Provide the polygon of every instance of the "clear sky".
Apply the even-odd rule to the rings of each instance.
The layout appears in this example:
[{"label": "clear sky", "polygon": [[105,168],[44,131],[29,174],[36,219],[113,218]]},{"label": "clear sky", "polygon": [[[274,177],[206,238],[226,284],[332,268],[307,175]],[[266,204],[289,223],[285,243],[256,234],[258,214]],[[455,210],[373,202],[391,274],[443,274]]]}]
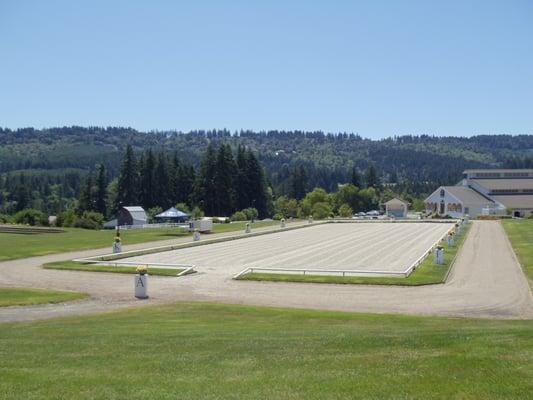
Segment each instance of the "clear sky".
[{"label": "clear sky", "polygon": [[29,126],[40,127],[72,125],[131,126],[140,130],[189,129],[291,129],[353,132],[375,138],[398,134],[468,135],[488,133],[533,134],[533,0],[490,1],[260,1],[53,1],[0,0],[0,126],[13,128]]}]

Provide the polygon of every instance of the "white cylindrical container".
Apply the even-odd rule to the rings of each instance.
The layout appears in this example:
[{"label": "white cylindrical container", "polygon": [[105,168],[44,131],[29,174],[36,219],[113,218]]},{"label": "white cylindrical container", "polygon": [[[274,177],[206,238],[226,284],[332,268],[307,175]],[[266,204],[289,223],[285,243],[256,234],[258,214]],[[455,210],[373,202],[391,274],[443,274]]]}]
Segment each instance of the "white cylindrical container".
[{"label": "white cylindrical container", "polygon": [[246,223],[245,229],[245,233],[251,233],[251,228],[249,223]]},{"label": "white cylindrical container", "polygon": [[313,223],[313,216],[309,216],[308,223],[311,224]]},{"label": "white cylindrical container", "polygon": [[454,243],[453,235],[449,234],[447,237],[447,242],[448,246],[452,246]]},{"label": "white cylindrical container", "polygon": [[115,253],[120,253],[121,251],[121,243],[119,242],[114,242],[112,248],[112,252]]},{"label": "white cylindrical container", "polygon": [[285,219],[281,219],[281,228],[285,228],[286,226],[286,224]]},{"label": "white cylindrical container", "polygon": [[147,282],[148,274],[136,274],[135,277],[135,297],[140,299],[144,299],[148,298],[147,286]]},{"label": "white cylindrical container", "polygon": [[435,262],[437,265],[441,265],[443,262],[443,248],[439,246],[438,245],[435,249],[434,253],[435,255]]},{"label": "white cylindrical container", "polygon": [[455,235],[456,233],[457,235],[460,231],[460,227],[459,224],[456,224],[454,228]]},{"label": "white cylindrical container", "polygon": [[199,241],[200,239],[200,234],[198,230],[196,228],[193,233],[193,241]]}]

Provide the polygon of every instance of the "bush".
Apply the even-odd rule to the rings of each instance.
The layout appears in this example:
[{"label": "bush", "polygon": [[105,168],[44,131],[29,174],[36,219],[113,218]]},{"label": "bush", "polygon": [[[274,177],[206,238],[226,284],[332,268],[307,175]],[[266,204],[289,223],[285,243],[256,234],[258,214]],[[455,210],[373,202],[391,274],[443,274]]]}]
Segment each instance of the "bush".
[{"label": "bush", "polygon": [[104,217],[101,213],[89,211],[85,211],[81,217],[77,217],[74,221],[73,226],[78,228],[91,229],[98,230],[96,229],[101,229],[103,225]]},{"label": "bush", "polygon": [[12,219],[9,215],[5,214],[0,214],[0,223],[11,223]]},{"label": "bush", "polygon": [[13,221],[17,224],[22,224],[34,226],[43,226],[47,225],[47,219],[44,213],[38,210],[34,209],[25,209],[16,213],[13,217]]},{"label": "bush", "polygon": [[149,208],[146,213],[148,218],[148,222],[152,224],[155,220],[155,216],[163,212],[163,210],[161,207],[157,206],[155,207]]},{"label": "bush", "polygon": [[247,221],[248,219],[246,215],[243,211],[236,211],[231,217],[231,221]]},{"label": "bush", "polygon": [[192,211],[191,212],[191,218],[194,219],[198,219],[203,218],[205,214],[204,213],[199,207],[194,207]]},{"label": "bush", "polygon": [[258,210],[255,208],[250,207],[248,208],[242,210],[242,211],[246,216],[248,220],[253,220],[257,219],[258,215]]},{"label": "bush", "polygon": [[284,218],[283,214],[279,213],[276,213],[275,215],[274,213],[273,220],[280,220]]},{"label": "bush", "polygon": [[57,215],[56,225],[59,227],[72,227],[74,224],[75,219],[76,221],[76,214],[74,209],[67,209]]},{"label": "bush", "polygon": [[324,219],[330,217],[332,214],[332,209],[329,203],[323,202],[317,202],[319,203],[315,203],[312,209],[312,215],[314,219]]},{"label": "bush", "polygon": [[353,215],[353,211],[351,207],[347,204],[345,203],[340,206],[338,212],[340,217],[350,217]]}]

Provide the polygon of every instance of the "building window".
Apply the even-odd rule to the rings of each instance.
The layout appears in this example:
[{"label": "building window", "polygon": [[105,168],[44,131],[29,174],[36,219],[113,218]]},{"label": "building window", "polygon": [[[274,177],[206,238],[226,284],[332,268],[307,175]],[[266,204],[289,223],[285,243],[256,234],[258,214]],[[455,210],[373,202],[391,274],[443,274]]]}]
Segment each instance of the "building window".
[{"label": "building window", "polygon": [[443,189],[441,189],[440,193],[440,197],[445,197],[445,190]]}]

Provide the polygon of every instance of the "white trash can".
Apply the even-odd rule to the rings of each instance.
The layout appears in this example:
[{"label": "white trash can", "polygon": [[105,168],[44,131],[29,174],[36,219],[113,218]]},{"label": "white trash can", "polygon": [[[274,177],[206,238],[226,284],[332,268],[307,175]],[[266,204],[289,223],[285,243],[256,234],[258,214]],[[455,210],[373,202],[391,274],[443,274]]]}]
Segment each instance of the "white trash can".
[{"label": "white trash can", "polygon": [[193,241],[199,241],[200,239],[200,233],[196,228],[193,233]]},{"label": "white trash can", "polygon": [[452,234],[449,234],[447,237],[447,242],[448,246],[452,246],[454,243],[454,239]]},{"label": "white trash can", "polygon": [[443,259],[444,251],[442,247],[441,246],[437,246],[435,249],[434,253],[435,255],[435,264],[440,265],[444,264],[443,263]]},{"label": "white trash can", "polygon": [[148,297],[147,286],[147,282],[148,274],[136,274],[135,277],[135,297],[139,299],[147,299]]},{"label": "white trash can", "polygon": [[121,251],[121,242],[114,242],[112,246],[112,252],[115,253],[120,253]]},{"label": "white trash can", "polygon": [[246,223],[245,229],[245,233],[249,234],[250,232],[251,234],[251,230],[250,223]]},{"label": "white trash can", "polygon": [[313,216],[309,216],[308,223],[311,224],[313,223]]},{"label": "white trash can", "polygon": [[286,224],[285,219],[281,219],[281,228],[285,228],[286,226]]}]

